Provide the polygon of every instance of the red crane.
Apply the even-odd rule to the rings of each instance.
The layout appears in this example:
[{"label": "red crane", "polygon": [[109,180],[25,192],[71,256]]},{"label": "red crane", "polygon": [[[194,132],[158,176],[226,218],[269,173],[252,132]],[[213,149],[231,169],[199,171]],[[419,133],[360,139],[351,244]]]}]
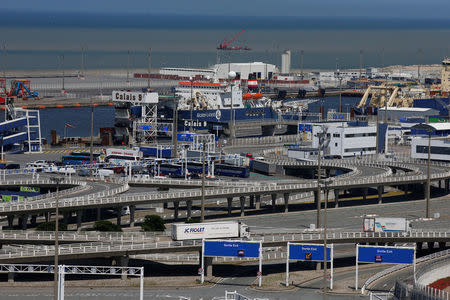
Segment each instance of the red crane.
[{"label": "red crane", "polygon": [[226,39],[216,48],[219,50],[251,50],[250,48],[246,47],[237,46],[229,47],[229,45],[235,41],[245,30],[246,29],[243,29],[239,32],[228,41]]}]

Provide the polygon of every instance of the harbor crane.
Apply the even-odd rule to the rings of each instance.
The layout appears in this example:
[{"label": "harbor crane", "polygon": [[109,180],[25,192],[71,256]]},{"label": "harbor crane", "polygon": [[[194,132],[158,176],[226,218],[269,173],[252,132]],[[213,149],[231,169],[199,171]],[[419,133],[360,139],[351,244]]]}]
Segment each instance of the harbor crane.
[{"label": "harbor crane", "polygon": [[221,42],[217,48],[219,50],[251,50],[251,49],[245,46],[246,47],[236,46],[231,46],[230,48],[230,44],[231,44],[246,30],[244,29],[243,29],[235,35],[228,41],[225,38],[222,44]]}]

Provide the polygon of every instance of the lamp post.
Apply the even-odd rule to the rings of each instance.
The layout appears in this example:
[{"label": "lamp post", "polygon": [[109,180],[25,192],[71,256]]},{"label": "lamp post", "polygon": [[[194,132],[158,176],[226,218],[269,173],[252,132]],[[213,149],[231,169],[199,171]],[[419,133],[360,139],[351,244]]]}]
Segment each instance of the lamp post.
[{"label": "lamp post", "polygon": [[189,77],[190,83],[190,116],[190,132],[194,131],[193,130],[193,77],[191,76]]},{"label": "lamp post", "polygon": [[178,99],[174,91],[174,101],[173,120],[172,140],[172,142],[174,151],[173,152],[175,158],[179,157],[178,156],[178,142],[177,137],[178,117]]},{"label": "lamp post", "polygon": [[230,110],[230,126],[229,124],[230,132],[230,138],[231,144],[232,144],[235,137],[234,125],[233,106],[233,81],[235,77],[236,79],[236,72],[232,71],[231,70],[228,74],[228,78],[230,81],[230,103],[231,101]]},{"label": "lamp post", "polygon": [[58,195],[60,183],[65,179],[63,178],[55,177],[51,177],[50,180],[56,183],[56,190],[55,211],[55,241],[54,248],[55,246],[54,259],[54,300],[58,300],[58,266],[59,244],[58,236],[59,232],[59,195]]},{"label": "lamp post", "polygon": [[322,139],[325,134],[323,131],[323,127],[321,127],[322,132],[318,132],[316,135],[318,138],[318,160],[317,173],[318,171],[317,178],[317,202],[316,223],[316,228],[320,228],[320,220],[321,200],[321,189],[320,185],[321,175],[321,155],[322,143]]},{"label": "lamp post", "polygon": [[328,198],[329,192],[328,187],[330,183],[331,182],[327,179],[326,178],[323,182],[325,195],[324,218],[324,263],[323,284],[323,293],[324,299],[326,299],[327,285],[327,262],[328,258],[327,255],[327,212]]},{"label": "lamp post", "polygon": [[93,134],[94,116],[94,106],[92,102],[92,97],[91,99],[91,120],[90,127],[91,125],[91,130],[90,135],[91,133],[90,140],[90,171],[89,173],[91,178],[93,174]]},{"label": "lamp post", "polygon": [[205,206],[205,157],[206,143],[207,142],[203,141],[202,164],[202,179],[201,198],[201,222],[204,222]]},{"label": "lamp post", "polygon": [[431,126],[432,125],[421,123],[423,124],[419,124],[412,126],[412,128],[427,131],[428,135],[428,146],[427,167],[427,171],[426,190],[425,194],[426,202],[426,210],[425,217],[428,218],[430,217],[430,193],[431,177],[430,173],[431,153],[431,134],[435,129],[435,127]]},{"label": "lamp post", "polygon": [[426,218],[429,218],[430,216],[430,170],[431,142],[431,130],[429,130],[428,133],[428,149],[427,168],[427,177],[426,200]]}]

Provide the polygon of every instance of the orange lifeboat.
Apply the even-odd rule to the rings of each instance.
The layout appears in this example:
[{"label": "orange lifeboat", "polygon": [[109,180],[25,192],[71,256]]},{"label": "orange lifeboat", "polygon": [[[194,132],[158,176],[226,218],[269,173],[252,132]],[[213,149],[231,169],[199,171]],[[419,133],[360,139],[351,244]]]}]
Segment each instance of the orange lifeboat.
[{"label": "orange lifeboat", "polygon": [[253,98],[253,95],[251,93],[247,93],[242,96],[242,97],[244,100],[248,100]]},{"label": "orange lifeboat", "polygon": [[260,93],[256,93],[253,95],[253,99],[259,99],[263,97],[264,96]]}]

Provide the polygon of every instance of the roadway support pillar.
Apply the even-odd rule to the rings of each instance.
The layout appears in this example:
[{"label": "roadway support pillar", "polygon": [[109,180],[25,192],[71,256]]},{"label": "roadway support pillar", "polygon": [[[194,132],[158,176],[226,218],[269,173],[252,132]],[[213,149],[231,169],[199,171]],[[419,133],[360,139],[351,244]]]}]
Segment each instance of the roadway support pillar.
[{"label": "roadway support pillar", "polygon": [[232,212],[232,202],[233,198],[231,197],[227,198],[227,199],[228,215],[231,216]]},{"label": "roadway support pillar", "polygon": [[187,210],[186,214],[186,218],[189,219],[192,217],[192,200],[187,200],[189,201],[186,201]]},{"label": "roadway support pillar", "polygon": [[32,215],[30,220],[30,224],[33,226],[37,225],[36,224],[37,215]]},{"label": "roadway support pillar", "polygon": [[317,206],[317,202],[318,202],[319,195],[316,189],[313,193],[314,193],[314,200],[315,206]]},{"label": "roadway support pillar", "polygon": [[321,270],[322,268],[322,263],[320,262],[316,262],[316,270]]},{"label": "roadway support pillar", "polygon": [[340,207],[339,206],[339,190],[337,189],[334,190],[335,207],[336,208]]},{"label": "roadway support pillar", "polygon": [[205,268],[205,276],[210,277],[212,277],[213,269],[213,257],[206,257],[204,258]]},{"label": "roadway support pillar", "polygon": [[134,227],[135,225],[135,211],[136,207],[135,205],[131,205],[129,206],[130,212],[130,227]]},{"label": "roadway support pillar", "polygon": [[255,207],[258,211],[261,207],[261,195],[255,195],[256,203],[256,205]]},{"label": "roadway support pillar", "polygon": [[[127,256],[121,256],[120,259],[120,266],[123,267],[128,267],[129,261],[129,257]],[[121,278],[122,280],[126,280],[127,278],[127,274],[124,272],[123,271]]]},{"label": "roadway support pillar", "polygon": [[101,209],[103,209],[99,207],[97,208],[96,209],[96,221],[100,221],[101,219]]},{"label": "roadway support pillar", "polygon": [[117,207],[116,210],[116,214],[117,218],[116,221],[117,225],[119,225],[120,227],[121,223],[122,209],[122,207]]},{"label": "roadway support pillar", "polygon": [[22,223],[21,221],[22,230],[26,230],[27,228],[28,215],[23,215],[21,219]]},{"label": "roadway support pillar", "polygon": [[450,181],[449,179],[445,179],[445,191],[448,193],[450,190]]},{"label": "roadway support pillar", "polygon": [[417,252],[423,251],[422,250],[423,246],[423,242],[417,242],[416,244],[416,248]]},{"label": "roadway support pillar", "polygon": [[427,242],[428,250],[433,250],[434,246],[434,242]]},{"label": "roadway support pillar", "polygon": [[363,201],[365,202],[367,200],[368,188],[363,188]]},{"label": "roadway support pillar", "polygon": [[81,227],[82,219],[82,210],[77,210],[76,213],[76,223],[77,229],[78,231]]},{"label": "roadway support pillar", "polygon": [[49,222],[50,220],[50,212],[44,212],[44,214],[45,222]]},{"label": "roadway support pillar", "polygon": [[240,196],[239,199],[240,199],[240,203],[241,217],[244,217],[245,215],[245,196]]},{"label": "roadway support pillar", "polygon": [[13,272],[8,272],[8,283],[14,283],[15,275],[15,273]]},{"label": "roadway support pillar", "polygon": [[439,248],[441,251],[445,249],[446,245],[446,242],[439,242],[438,245],[439,243]]},{"label": "roadway support pillar", "polygon": [[442,187],[442,185],[441,180],[438,180],[438,188],[441,189]]},{"label": "roadway support pillar", "polygon": [[284,198],[284,212],[287,213],[288,211],[289,204],[289,200],[290,194],[289,193],[285,193],[283,194]]},{"label": "roadway support pillar", "polygon": [[66,225],[68,225],[70,217],[71,217],[71,213],[69,212],[63,212],[63,223]]},{"label": "roadway support pillar", "polygon": [[173,206],[174,204],[174,220],[176,221],[178,220],[179,210],[179,201],[174,201]]},{"label": "roadway support pillar", "polygon": [[409,185],[404,185],[404,196],[407,197],[408,195]]},{"label": "roadway support pillar", "polygon": [[276,200],[277,194],[271,194],[272,204],[272,210],[275,210],[276,206]]},{"label": "roadway support pillar", "polygon": [[254,195],[250,195],[249,198],[249,207],[252,209],[256,208],[255,207],[255,197]]},{"label": "roadway support pillar", "polygon": [[382,200],[383,186],[379,186],[377,187],[378,199],[378,204],[382,204]]},{"label": "roadway support pillar", "polygon": [[11,215],[7,216],[8,223],[8,227],[11,228],[13,227],[14,217],[14,215]]}]

